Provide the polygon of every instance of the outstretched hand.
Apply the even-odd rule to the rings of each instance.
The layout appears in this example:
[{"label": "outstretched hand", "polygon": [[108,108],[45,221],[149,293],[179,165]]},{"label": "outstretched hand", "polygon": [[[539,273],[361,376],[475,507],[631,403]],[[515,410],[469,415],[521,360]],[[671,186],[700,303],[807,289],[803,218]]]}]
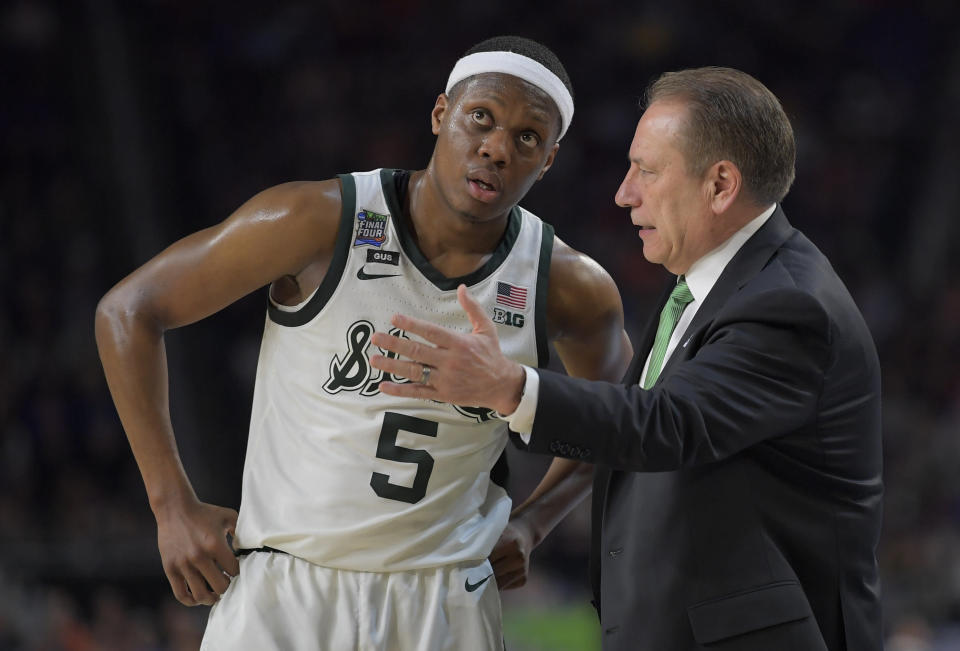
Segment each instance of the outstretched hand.
[{"label": "outstretched hand", "polygon": [[485,313],[482,306],[470,297],[464,284],[458,287],[458,299],[473,327],[472,332],[464,334],[412,317],[397,314],[390,320],[394,326],[427,340],[427,344],[378,332],[373,335],[372,343],[384,350],[397,354],[399,359],[376,354],[371,357],[372,366],[393,375],[410,379],[410,383],[382,382],[379,388],[382,392],[390,395],[428,399],[465,406],[485,407],[506,415],[512,413],[518,405],[525,377],[522,366],[504,356],[500,349],[494,323]]}]

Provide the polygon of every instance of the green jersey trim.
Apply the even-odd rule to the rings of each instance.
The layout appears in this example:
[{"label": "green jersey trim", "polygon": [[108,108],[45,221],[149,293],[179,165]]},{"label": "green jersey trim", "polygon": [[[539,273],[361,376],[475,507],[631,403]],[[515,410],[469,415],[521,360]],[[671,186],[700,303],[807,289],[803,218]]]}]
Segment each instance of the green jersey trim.
[{"label": "green jersey trim", "polygon": [[332,260],[318,289],[306,304],[297,312],[289,312],[279,309],[271,302],[268,306],[268,315],[271,320],[281,326],[294,327],[305,325],[317,316],[330,299],[339,283],[346,265],[350,248],[350,241],[353,234],[353,214],[356,201],[356,187],[354,177],[349,174],[337,175],[341,182],[341,215]]},{"label": "green jersey trim", "polygon": [[442,291],[455,290],[461,283],[470,286],[482,281],[496,271],[510,252],[519,235],[522,219],[519,208],[515,206],[510,211],[506,230],[497,247],[489,259],[478,269],[464,276],[448,278],[431,265],[421,252],[407,226],[395,181],[395,175],[403,171],[385,168],[381,170],[381,185],[390,211],[394,218],[394,223],[397,229],[402,248],[409,259],[432,284]]},{"label": "green jersey trim", "polygon": [[547,332],[547,301],[549,286],[549,272],[551,263],[555,230],[553,226],[545,222],[541,222],[542,226],[538,272],[534,310],[534,320],[538,359],[538,367],[543,368],[547,367],[549,360],[549,344]]}]

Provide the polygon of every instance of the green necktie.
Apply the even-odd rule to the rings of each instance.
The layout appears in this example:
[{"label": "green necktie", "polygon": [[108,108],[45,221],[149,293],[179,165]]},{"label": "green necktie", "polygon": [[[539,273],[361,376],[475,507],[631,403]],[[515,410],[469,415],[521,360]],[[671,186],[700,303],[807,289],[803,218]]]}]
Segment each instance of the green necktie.
[{"label": "green necktie", "polygon": [[659,375],[671,336],[687,304],[694,300],[683,276],[680,276],[676,285],[661,312],[658,326],[651,354],[650,361],[643,385],[643,389],[649,389],[655,382]]}]

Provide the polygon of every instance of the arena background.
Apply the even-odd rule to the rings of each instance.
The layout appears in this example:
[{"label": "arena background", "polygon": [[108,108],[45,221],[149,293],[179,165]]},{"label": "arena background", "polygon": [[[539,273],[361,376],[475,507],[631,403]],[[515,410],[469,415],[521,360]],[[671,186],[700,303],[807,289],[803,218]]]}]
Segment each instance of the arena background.
[{"label": "arena background", "polygon": [[[554,224],[563,239],[597,259],[611,272],[626,300],[629,331],[635,335],[649,314],[664,272],[645,262],[628,216],[611,201],[624,172],[641,90],[660,71],[709,64],[734,66],[754,74],[780,96],[798,134],[797,182],[784,204],[789,217],[827,253],[863,310],[879,348],[884,373],[885,517],[880,555],[888,649],[960,649],[960,219],[960,3],[891,0],[589,3],[570,0],[547,2],[177,2],[173,0],[8,0],[0,8],[0,428],[0,649],[196,649],[207,610],[181,608],[169,593],[156,550],[155,527],[137,471],[105,386],[92,335],[95,302],[113,283],[175,239],[220,220],[253,194],[276,183],[385,166],[421,169],[433,148],[428,115],[455,59],[471,44],[495,34],[520,34],[544,41],[564,60],[576,88],[577,114],[554,167],[523,204]],[[168,335],[174,421],[185,464],[201,499],[236,507],[265,296],[263,289],[211,319]],[[534,554],[531,584],[504,597],[508,647],[513,651],[596,649],[596,625],[587,602],[588,511],[584,505]],[[549,460],[511,452],[513,495],[523,498]]]}]

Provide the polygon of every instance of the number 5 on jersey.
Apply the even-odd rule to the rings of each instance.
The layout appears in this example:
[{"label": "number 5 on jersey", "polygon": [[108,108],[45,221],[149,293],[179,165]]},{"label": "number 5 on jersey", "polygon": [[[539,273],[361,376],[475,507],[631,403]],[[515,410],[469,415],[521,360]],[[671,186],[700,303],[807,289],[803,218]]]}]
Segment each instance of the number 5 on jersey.
[{"label": "number 5 on jersey", "polygon": [[412,488],[391,483],[388,475],[373,471],[370,484],[376,494],[381,497],[413,504],[419,502],[425,495],[428,482],[433,469],[434,461],[433,457],[425,451],[406,448],[397,445],[397,436],[400,430],[431,437],[437,437],[438,423],[393,412],[385,412],[377,449],[377,458],[405,463],[415,464],[417,469]]}]

